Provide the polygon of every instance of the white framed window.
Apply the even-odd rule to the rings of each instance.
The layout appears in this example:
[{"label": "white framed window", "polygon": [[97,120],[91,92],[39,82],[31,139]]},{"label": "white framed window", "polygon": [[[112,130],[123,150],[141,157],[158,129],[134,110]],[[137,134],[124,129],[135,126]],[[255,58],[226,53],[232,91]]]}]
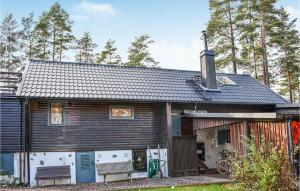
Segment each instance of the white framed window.
[{"label": "white framed window", "polygon": [[237,85],[234,81],[225,76],[217,76],[217,81],[224,85]]},{"label": "white framed window", "polygon": [[134,119],[134,110],[133,106],[110,106],[109,109],[109,118],[112,119]]},{"label": "white framed window", "polygon": [[49,125],[63,125],[63,104],[60,102],[54,102],[49,104],[50,105],[49,114]]}]

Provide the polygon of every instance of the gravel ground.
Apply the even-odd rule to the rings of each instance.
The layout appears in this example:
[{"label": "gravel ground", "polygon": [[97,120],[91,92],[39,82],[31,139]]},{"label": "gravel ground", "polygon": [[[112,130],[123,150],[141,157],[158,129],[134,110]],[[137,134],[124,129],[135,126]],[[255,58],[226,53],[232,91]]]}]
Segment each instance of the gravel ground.
[{"label": "gravel ground", "polygon": [[35,190],[46,191],[58,190],[65,191],[73,190],[71,191],[92,190],[98,190],[102,191],[111,190],[122,190],[131,189],[161,187],[169,186],[190,185],[202,184],[215,183],[224,183],[230,181],[222,177],[210,176],[188,176],[186,177],[167,178],[159,179],[136,179],[131,182],[129,181],[113,182],[109,182],[107,185],[103,183],[78,184],[74,185],[47,186],[41,187],[27,188],[29,187],[7,188],[5,189],[1,188],[1,190],[32,190],[37,191]]}]

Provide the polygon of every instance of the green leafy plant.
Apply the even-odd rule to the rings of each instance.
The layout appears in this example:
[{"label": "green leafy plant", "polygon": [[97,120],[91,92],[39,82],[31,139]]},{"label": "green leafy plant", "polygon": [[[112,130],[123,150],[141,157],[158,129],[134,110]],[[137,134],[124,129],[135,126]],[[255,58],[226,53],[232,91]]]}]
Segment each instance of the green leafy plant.
[{"label": "green leafy plant", "polygon": [[241,143],[245,146],[247,152],[242,154],[239,150],[232,149],[232,154],[231,158],[232,164],[232,178],[237,187],[243,190],[256,191],[275,191],[296,190],[294,177],[292,175],[287,153],[285,148],[283,146],[277,147],[267,142],[262,139],[261,144],[257,146],[254,136],[250,139],[244,138],[245,142]]}]

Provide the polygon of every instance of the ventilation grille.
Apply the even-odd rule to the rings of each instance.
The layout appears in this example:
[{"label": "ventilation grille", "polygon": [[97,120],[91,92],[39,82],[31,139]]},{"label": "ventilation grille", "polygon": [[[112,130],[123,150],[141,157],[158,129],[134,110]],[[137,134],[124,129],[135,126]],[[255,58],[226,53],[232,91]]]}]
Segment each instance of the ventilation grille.
[{"label": "ventilation grille", "polygon": [[84,154],[80,156],[81,168],[81,170],[86,170],[90,169],[90,165],[91,161],[90,159],[90,155],[86,155]]}]

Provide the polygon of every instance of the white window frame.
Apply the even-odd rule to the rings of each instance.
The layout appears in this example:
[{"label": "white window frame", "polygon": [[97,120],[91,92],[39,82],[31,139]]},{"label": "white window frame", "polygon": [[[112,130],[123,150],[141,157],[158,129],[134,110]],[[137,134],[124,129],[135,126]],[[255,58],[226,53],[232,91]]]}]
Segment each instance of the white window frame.
[{"label": "white window frame", "polygon": [[[64,117],[64,104],[61,102],[50,102],[48,105],[48,126],[64,126],[64,120],[65,122]],[[52,124],[51,119],[52,115],[51,117],[51,105],[56,103],[60,103],[62,106],[62,123],[60,124]]]},{"label": "white window frame", "polygon": [[[225,86],[237,86],[237,83],[230,79],[229,77],[225,76],[217,76],[216,78],[218,82]],[[222,79],[220,78],[226,79],[229,83],[228,84],[224,83]]]},{"label": "white window frame", "polygon": [[[119,105],[110,105],[109,108],[109,119],[116,119],[120,120],[125,119],[134,119],[135,115],[134,111],[134,107],[133,106]],[[112,110],[113,108],[120,109],[131,109],[132,113],[132,116],[128,117],[118,117],[112,116]]]}]

